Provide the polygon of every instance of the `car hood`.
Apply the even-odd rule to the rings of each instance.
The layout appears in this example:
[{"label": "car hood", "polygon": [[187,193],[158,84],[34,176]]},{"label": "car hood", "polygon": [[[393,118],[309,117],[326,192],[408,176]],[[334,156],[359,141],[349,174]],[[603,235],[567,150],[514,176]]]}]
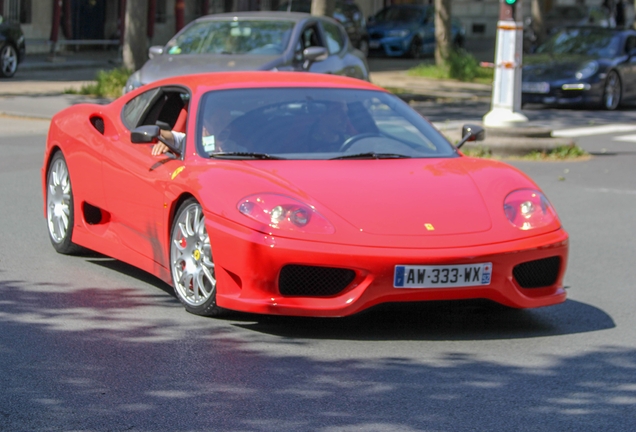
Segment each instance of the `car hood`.
[{"label": "car hood", "polygon": [[369,33],[374,32],[387,32],[393,30],[405,30],[414,31],[416,27],[415,24],[404,22],[397,21],[393,22],[385,22],[366,26]]},{"label": "car hood", "polygon": [[[505,217],[503,203],[507,194],[518,188],[537,188],[534,183],[515,169],[497,162],[484,162],[468,158],[459,157],[440,159],[361,160],[317,161],[257,161],[233,162],[228,169],[227,161],[215,161],[211,163],[224,169],[204,171],[197,183],[210,185],[209,200],[206,192],[202,198],[205,208],[213,213],[258,230],[258,226],[236,210],[241,199],[258,194],[279,194],[294,198],[311,206],[334,226],[335,234],[319,235],[279,233],[279,235],[326,242],[387,247],[451,247],[487,244],[519,238],[529,237],[528,233],[514,228]],[[226,184],[233,186],[221,191],[213,185]]]},{"label": "car hood", "polygon": [[576,73],[587,63],[591,61],[598,60],[594,57],[581,55],[560,55],[558,56],[550,54],[536,54],[532,55],[524,55],[524,65],[522,75],[523,81],[548,81],[574,78]]},{"label": "car hood", "polygon": [[213,72],[234,71],[268,70],[281,63],[282,56],[244,55],[208,54],[205,55],[160,55],[150,60],[144,65],[140,71],[142,84],[147,84],[161,79],[179,75]]}]

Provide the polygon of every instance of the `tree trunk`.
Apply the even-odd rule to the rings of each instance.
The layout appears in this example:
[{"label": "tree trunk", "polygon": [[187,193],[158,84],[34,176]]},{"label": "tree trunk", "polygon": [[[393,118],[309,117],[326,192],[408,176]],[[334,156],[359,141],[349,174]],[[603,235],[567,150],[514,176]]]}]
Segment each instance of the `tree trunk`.
[{"label": "tree trunk", "polygon": [[436,65],[440,66],[444,66],[447,62],[451,47],[451,0],[435,0],[435,37],[436,41],[435,56]]},{"label": "tree trunk", "polygon": [[543,42],[545,35],[544,21],[543,17],[545,8],[544,5],[545,0],[532,0],[531,5],[532,29],[537,37],[536,43],[537,45]]},{"label": "tree trunk", "polygon": [[138,70],[145,63],[148,58],[148,41],[146,33],[147,25],[147,0],[127,0],[125,14],[123,51],[122,54],[124,67],[133,70]]},{"label": "tree trunk", "polygon": [[333,16],[335,5],[335,0],[312,0],[311,7],[311,15]]}]

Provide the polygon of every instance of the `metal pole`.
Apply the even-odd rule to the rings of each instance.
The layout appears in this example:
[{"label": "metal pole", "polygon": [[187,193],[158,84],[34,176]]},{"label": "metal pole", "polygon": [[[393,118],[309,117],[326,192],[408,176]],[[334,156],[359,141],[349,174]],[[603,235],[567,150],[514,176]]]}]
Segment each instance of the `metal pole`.
[{"label": "metal pole", "polygon": [[521,85],[523,38],[523,13],[521,0],[500,0],[500,14],[497,29],[495,72],[492,95],[491,111],[484,116],[483,121],[485,126],[492,127],[513,127],[524,126],[528,121],[527,117],[520,113],[521,103]]}]

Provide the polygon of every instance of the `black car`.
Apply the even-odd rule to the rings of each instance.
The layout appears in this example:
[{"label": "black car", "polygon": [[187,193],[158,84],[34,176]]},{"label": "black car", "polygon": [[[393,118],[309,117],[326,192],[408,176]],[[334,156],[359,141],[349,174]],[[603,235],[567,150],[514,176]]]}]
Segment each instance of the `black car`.
[{"label": "black car", "polygon": [[608,110],[613,110],[619,107],[622,103],[636,98],[636,31],[600,28],[596,27],[569,27],[559,32],[542,45],[531,55],[525,55],[522,76],[522,104],[534,103],[561,106],[599,105]]},{"label": "black car", "polygon": [[0,77],[8,78],[13,76],[17,70],[18,64],[22,62],[25,57],[26,52],[25,43],[25,39],[19,24],[11,22],[5,22],[2,16],[0,16]]},{"label": "black car", "polygon": [[[366,26],[366,21],[362,12],[359,7],[355,2],[348,0],[336,0],[334,10],[332,17],[341,23],[345,29],[354,47],[363,52],[364,56],[368,55],[369,47],[369,37]],[[290,0],[279,5],[278,10],[281,11],[310,13],[311,9],[311,0]]]}]

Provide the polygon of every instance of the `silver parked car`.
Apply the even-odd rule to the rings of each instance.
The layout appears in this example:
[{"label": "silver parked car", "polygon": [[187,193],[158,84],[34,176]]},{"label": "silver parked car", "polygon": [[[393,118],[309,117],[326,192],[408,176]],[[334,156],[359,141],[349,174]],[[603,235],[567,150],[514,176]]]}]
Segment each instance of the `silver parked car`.
[{"label": "silver parked car", "polygon": [[274,12],[244,12],[210,15],[197,19],[181,30],[164,46],[152,46],[149,51],[149,59],[141,69],[132,74],[125,87],[125,92],[163,78],[180,75],[218,71],[262,70],[283,71],[304,71],[342,75],[368,80],[369,74],[365,56],[353,47],[343,26],[331,18],[300,13]]}]

